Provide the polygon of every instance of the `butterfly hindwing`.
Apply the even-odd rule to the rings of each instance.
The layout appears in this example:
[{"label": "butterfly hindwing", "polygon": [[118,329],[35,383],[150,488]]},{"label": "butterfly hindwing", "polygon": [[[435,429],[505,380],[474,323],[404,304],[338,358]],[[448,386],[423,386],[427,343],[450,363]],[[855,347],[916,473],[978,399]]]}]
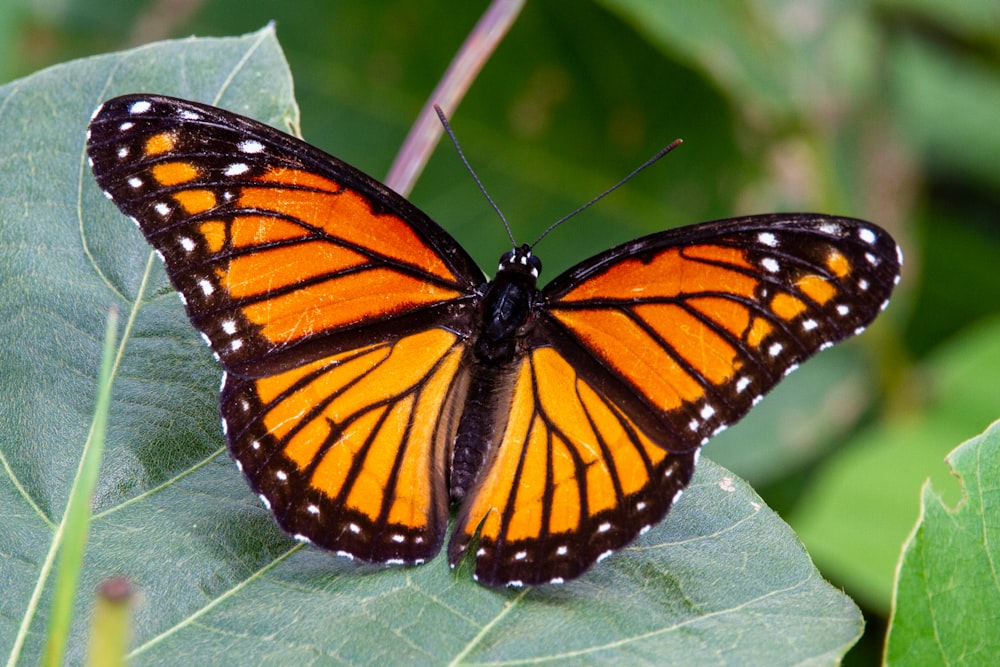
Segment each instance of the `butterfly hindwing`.
[{"label": "butterfly hindwing", "polygon": [[603,393],[584,378],[552,346],[534,349],[518,366],[501,441],[460,510],[449,548],[449,559],[454,566],[475,538],[475,576],[480,583],[526,585],[563,582],[578,576],[598,560],[625,545],[663,519],[692,476],[698,449],[674,454],[656,442]]},{"label": "butterfly hindwing", "polygon": [[370,562],[419,563],[434,556],[440,548],[446,528],[449,503],[445,472],[458,409],[454,403],[464,396],[462,360],[464,346],[454,333],[437,328],[389,342],[378,343],[318,360],[276,375],[255,379],[226,376],[221,397],[223,421],[232,453],[251,485],[287,533],[329,550]]},{"label": "butterfly hindwing", "polygon": [[98,110],[91,124],[88,145],[93,172],[107,195],[134,221],[163,258],[168,275],[182,296],[191,319],[229,371],[260,375],[285,369],[339,348],[345,349],[423,329],[437,321],[457,329],[469,322],[470,292],[483,282],[482,274],[467,253],[440,228],[406,200],[350,166],[297,139],[255,121],[216,108],[167,97],[136,95],[111,99]]}]

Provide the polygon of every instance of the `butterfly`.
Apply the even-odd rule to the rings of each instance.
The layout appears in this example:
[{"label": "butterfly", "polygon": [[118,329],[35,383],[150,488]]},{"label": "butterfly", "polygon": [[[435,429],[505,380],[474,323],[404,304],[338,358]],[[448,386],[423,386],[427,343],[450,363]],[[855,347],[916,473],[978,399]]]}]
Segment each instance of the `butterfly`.
[{"label": "butterfly", "polygon": [[232,458],[282,529],[295,538],[364,562],[422,564],[442,549],[452,505],[458,509],[446,554],[453,567],[473,548],[474,578],[487,585],[532,585],[569,581],[661,521],[691,480],[701,446],[743,415],[805,358],[863,330],[884,307],[899,278],[902,255],[890,235],[869,221],[815,214],[769,214],[702,223],[645,236],[586,259],[538,289],[541,262],[527,244],[504,253],[491,282],[455,239],[403,197],[342,161],[273,128],[219,108],[157,95],[131,95],[108,100],[93,114],[88,133],[89,164],[104,194],[133,220],[160,256],[191,320],[224,368],[220,402],[223,429]]}]

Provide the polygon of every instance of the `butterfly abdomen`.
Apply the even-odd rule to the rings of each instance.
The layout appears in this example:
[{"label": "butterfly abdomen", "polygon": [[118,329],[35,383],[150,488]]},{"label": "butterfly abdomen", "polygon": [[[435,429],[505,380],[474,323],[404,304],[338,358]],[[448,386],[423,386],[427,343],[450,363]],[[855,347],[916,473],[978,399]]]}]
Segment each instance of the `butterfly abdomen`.
[{"label": "butterfly abdomen", "polygon": [[491,450],[499,440],[506,423],[500,416],[506,415],[509,408],[512,379],[524,355],[523,342],[532,329],[533,310],[541,297],[535,283],[541,266],[528,248],[523,247],[506,254],[502,259],[497,276],[485,288],[480,302],[478,326],[473,334],[469,391],[465,401],[453,445],[450,478],[450,494],[453,502],[459,502],[473,485]]},{"label": "butterfly abdomen", "polygon": [[518,362],[499,365],[473,361],[469,389],[463,405],[453,445],[449,481],[449,492],[452,503],[459,503],[470,490],[493,449],[497,446],[503,434],[506,422],[501,416],[507,414],[510,402],[511,374],[515,372]]}]

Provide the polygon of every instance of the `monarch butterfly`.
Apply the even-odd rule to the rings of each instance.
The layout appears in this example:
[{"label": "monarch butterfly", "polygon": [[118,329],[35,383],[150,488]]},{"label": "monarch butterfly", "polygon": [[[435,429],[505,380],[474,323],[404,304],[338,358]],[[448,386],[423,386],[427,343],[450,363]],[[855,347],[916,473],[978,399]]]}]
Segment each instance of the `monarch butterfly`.
[{"label": "monarch butterfly", "polygon": [[760,215],[698,224],[644,236],[583,261],[538,289],[541,263],[527,244],[505,252],[492,282],[450,235],[404,198],[344,162],[275,129],[219,108],[161,96],[133,95],[110,99],[94,113],[88,133],[89,164],[105,195],[135,222],[159,255],[193,322],[224,368],[220,400],[223,430],[234,461],[282,529],[296,538],[365,562],[420,564],[442,549],[451,504],[459,508],[447,552],[453,568],[474,543],[475,579],[487,585],[532,585],[569,580],[662,520],[690,481],[702,444],[740,418],[804,358],[864,329],[887,304],[903,258],[888,233],[862,220],[812,214]]}]

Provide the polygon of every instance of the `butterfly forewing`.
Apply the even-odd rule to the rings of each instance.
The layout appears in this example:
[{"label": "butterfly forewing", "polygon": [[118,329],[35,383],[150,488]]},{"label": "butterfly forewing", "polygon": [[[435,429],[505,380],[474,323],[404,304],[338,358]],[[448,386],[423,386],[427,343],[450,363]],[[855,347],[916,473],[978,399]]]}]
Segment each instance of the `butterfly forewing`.
[{"label": "butterfly forewing", "polygon": [[549,304],[538,337],[560,350],[590,381],[604,390],[662,446],[672,451],[689,451],[743,416],[762,396],[806,358],[840,340],[861,332],[885,306],[899,276],[900,258],[892,237],[873,224],[853,219],[801,214],[759,216],[706,223],[649,236],[604,253],[568,271],[544,289]]},{"label": "butterfly forewing", "polygon": [[358,171],[299,140],[257,122],[204,105],[158,96],[127,96],[106,102],[92,120],[88,145],[93,171],[104,192],[136,223],[163,258],[167,272],[184,299],[189,316],[228,369],[257,376],[289,368],[335,349],[346,349],[426,328],[429,323],[442,322],[457,330],[470,320],[463,316],[472,289],[482,282],[482,274],[468,256],[448,235],[405,200]]}]

